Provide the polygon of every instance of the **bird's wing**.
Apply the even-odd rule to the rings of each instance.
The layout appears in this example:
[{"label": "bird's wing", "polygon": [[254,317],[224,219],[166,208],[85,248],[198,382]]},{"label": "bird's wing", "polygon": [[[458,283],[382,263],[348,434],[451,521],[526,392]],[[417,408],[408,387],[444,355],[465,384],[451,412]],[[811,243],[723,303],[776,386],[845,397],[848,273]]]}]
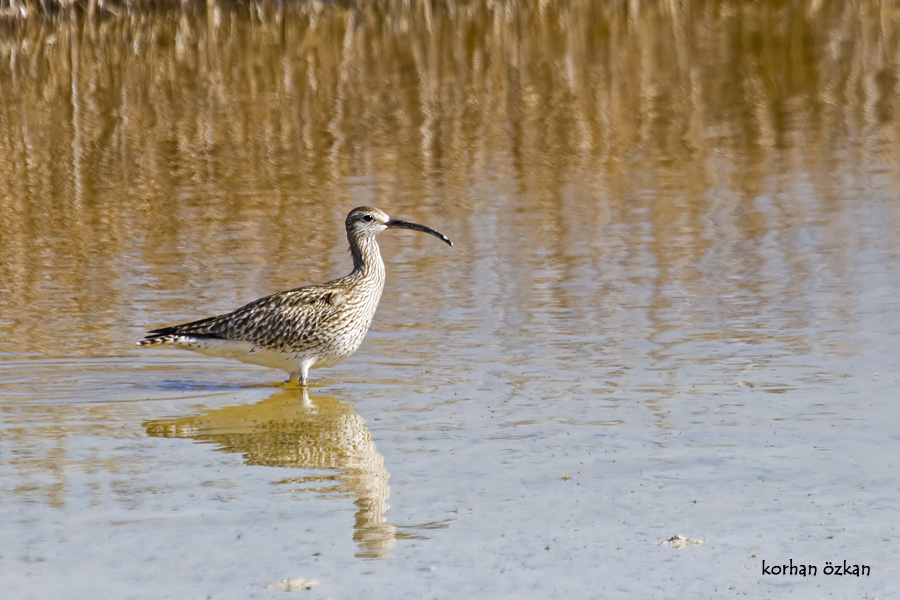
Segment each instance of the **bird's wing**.
[{"label": "bird's wing", "polygon": [[149,331],[142,343],[149,343],[167,341],[174,337],[185,336],[247,341],[264,346],[278,346],[305,341],[314,332],[322,321],[333,315],[343,301],[344,293],[340,288],[317,286],[308,286],[274,294],[254,301],[229,313],[182,324]]}]

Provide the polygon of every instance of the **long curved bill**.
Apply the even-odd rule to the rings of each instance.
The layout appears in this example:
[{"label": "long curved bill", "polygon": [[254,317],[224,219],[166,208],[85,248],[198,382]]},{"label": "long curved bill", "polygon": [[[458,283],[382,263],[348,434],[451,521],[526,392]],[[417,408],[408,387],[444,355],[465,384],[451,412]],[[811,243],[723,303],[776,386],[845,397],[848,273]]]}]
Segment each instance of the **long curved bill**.
[{"label": "long curved bill", "polygon": [[448,237],[437,231],[428,227],[414,223],[395,219],[389,219],[385,225],[389,228],[401,228],[414,230],[424,232],[439,238],[450,246],[454,246],[452,242]]}]

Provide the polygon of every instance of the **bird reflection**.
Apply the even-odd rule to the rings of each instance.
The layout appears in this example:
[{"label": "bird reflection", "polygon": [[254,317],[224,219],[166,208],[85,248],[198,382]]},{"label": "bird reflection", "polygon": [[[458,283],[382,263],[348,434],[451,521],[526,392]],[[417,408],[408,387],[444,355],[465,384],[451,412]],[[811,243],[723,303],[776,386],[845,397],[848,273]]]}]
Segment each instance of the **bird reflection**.
[{"label": "bird reflection", "polygon": [[310,397],[306,388],[282,389],[256,405],[239,405],[208,411],[192,417],[147,421],[144,425],[149,436],[182,438],[216,442],[225,451],[242,453],[247,464],[316,470],[337,471],[287,479],[279,482],[296,485],[298,491],[335,492],[354,496],[357,508],[354,538],[360,549],[356,556],[371,558],[386,558],[396,538],[396,527],[386,522],[389,474],[384,465],[384,458],[377,451],[370,432],[352,406],[332,397]]}]

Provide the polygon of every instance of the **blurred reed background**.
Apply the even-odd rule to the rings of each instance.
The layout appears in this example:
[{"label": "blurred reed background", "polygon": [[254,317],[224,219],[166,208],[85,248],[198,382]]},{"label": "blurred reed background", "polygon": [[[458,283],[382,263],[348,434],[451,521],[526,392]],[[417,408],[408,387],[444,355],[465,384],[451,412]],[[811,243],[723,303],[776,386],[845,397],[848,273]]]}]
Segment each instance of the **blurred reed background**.
[{"label": "blurred reed background", "polygon": [[[286,263],[301,265],[307,282],[343,271],[346,260],[338,220],[355,204],[389,198],[391,211],[453,232],[471,229],[474,237],[492,236],[503,262],[628,269],[629,248],[647,247],[663,280],[673,272],[688,289],[703,274],[694,266],[704,256],[750,275],[764,261],[748,252],[775,233],[781,262],[802,281],[813,268],[795,255],[790,226],[813,214],[822,245],[841,244],[851,226],[841,201],[863,172],[875,188],[897,188],[899,7],[890,1],[680,2],[393,2],[187,4],[165,11],[155,3],[99,3],[51,12],[48,3],[3,1],[3,11],[32,15],[0,22],[0,197],[4,223],[0,236],[0,305],[59,309],[39,331],[24,318],[4,327],[18,344],[39,349],[55,328],[84,329],[99,307],[121,312],[141,309],[140,288],[167,276],[169,289],[181,289],[224,263],[197,258],[199,248],[217,261],[256,260],[250,283],[271,290],[300,283],[277,270]],[[497,225],[508,218],[533,231],[529,244]],[[92,331],[73,350],[109,342]],[[254,297],[242,291],[219,301],[219,307]],[[836,274],[848,268],[834,255]],[[245,258],[233,257],[236,238]],[[53,308],[38,299],[56,295]],[[736,285],[753,287],[753,276]]]}]

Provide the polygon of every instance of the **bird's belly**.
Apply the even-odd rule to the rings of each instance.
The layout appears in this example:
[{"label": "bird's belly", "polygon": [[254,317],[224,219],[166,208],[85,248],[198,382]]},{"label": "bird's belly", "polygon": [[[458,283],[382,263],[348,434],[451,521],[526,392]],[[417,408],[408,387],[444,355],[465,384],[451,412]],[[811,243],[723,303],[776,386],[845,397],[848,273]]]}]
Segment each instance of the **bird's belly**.
[{"label": "bird's belly", "polygon": [[308,345],[315,350],[316,361],[315,366],[324,367],[333,366],[354,353],[362,342],[369,328],[374,310],[350,312],[349,316],[341,314],[335,315],[330,322],[325,323],[318,335],[308,341]]},{"label": "bird's belly", "polygon": [[282,369],[290,372],[298,369],[301,363],[312,357],[289,350],[285,351],[264,347],[250,342],[234,340],[195,338],[185,338],[175,343],[181,347],[208,356],[232,359],[247,363],[271,368]]}]

